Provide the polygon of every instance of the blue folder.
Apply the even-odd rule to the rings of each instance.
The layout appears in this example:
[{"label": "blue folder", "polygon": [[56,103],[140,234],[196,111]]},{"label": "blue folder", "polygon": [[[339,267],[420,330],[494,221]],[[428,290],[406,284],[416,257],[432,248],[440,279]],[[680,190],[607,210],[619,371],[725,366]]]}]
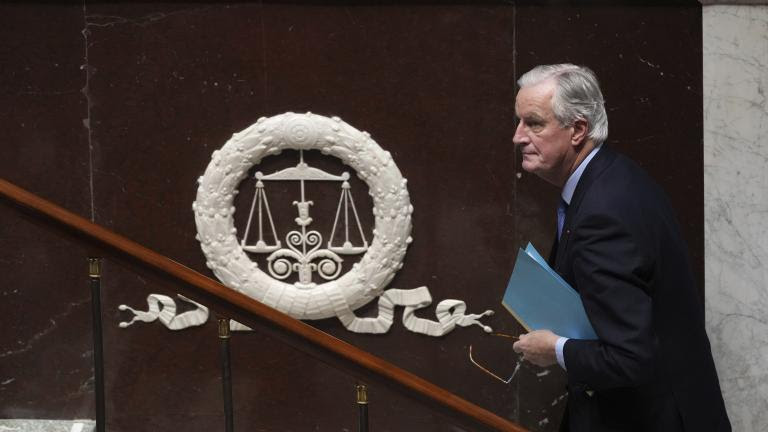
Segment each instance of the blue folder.
[{"label": "blue folder", "polygon": [[552,269],[534,247],[529,243],[524,251],[520,248],[515,265],[504,295],[502,304],[527,331],[547,329],[561,336],[579,339],[598,339],[587,316],[579,294]]}]

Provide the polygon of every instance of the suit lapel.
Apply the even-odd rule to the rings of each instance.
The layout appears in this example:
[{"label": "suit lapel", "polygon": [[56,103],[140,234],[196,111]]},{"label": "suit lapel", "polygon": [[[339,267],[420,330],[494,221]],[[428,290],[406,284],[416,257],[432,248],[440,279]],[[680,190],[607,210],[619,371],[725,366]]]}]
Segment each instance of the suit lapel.
[{"label": "suit lapel", "polygon": [[566,213],[561,238],[556,243],[557,248],[554,263],[555,270],[561,273],[560,268],[563,262],[563,258],[568,248],[569,240],[572,234],[570,224],[579,210],[582,200],[593,183],[601,174],[615,159],[617,154],[610,149],[607,144],[603,144],[602,148],[598,151],[584,171],[577,185]]},{"label": "suit lapel", "polygon": [[550,250],[550,253],[547,260],[548,265],[552,268],[555,268],[555,263],[557,255],[558,244],[557,229],[554,234],[554,240]]}]

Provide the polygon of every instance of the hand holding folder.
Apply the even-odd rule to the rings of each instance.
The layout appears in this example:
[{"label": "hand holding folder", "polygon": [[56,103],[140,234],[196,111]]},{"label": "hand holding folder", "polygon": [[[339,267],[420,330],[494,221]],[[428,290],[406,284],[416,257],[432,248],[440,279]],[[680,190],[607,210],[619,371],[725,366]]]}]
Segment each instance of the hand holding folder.
[{"label": "hand holding folder", "polygon": [[529,243],[525,250],[519,250],[514,269],[509,281],[502,301],[503,305],[527,331],[547,329],[560,336],[579,339],[598,339],[590,323],[578,293],[550,267],[533,246]]}]

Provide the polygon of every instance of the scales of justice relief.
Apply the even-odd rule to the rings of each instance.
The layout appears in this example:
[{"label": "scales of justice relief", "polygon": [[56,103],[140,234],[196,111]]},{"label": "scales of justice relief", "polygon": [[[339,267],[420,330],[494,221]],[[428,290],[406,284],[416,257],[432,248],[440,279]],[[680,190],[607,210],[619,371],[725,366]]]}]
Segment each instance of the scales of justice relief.
[{"label": "scales of justice relief", "polygon": [[[261,118],[254,124],[233,136],[221,149],[214,151],[208,167],[198,181],[197,197],[192,206],[197,228],[197,239],[207,260],[206,264],[223,284],[297,319],[312,320],[337,317],[348,330],[359,333],[386,333],[392,325],[395,306],[403,306],[402,323],[411,331],[432,336],[441,336],[459,326],[480,325],[487,333],[492,330],[478,320],[493,313],[489,310],[479,314],[467,314],[465,302],[451,299],[443,300],[436,306],[437,321],[416,317],[414,312],[431,304],[432,299],[427,286],[410,289],[388,288],[388,284],[403,264],[404,255],[410,242],[412,205],[404,179],[389,153],[385,151],[365,132],[361,132],[337,117],[331,118],[311,113],[299,114],[289,112],[268,118]],[[179,299],[191,304],[195,309],[178,314],[175,300],[159,293],[147,296],[148,311],[140,311],[125,305],[118,307],[134,314],[131,321],[119,323],[124,328],[138,321],[150,322],[158,320],[174,331],[203,324],[208,320],[208,308],[180,295]],[[309,165],[304,161],[304,150],[316,150],[339,159],[354,170],[359,178],[367,184],[373,203],[374,228],[369,244],[354,201],[347,171],[337,175]],[[234,197],[249,171],[265,157],[279,154],[284,150],[298,150],[298,165],[267,174],[255,172],[255,188],[245,229],[240,238],[234,224]],[[338,182],[341,191],[332,229],[325,242],[321,233],[312,228],[312,202],[306,194],[306,182]],[[297,182],[300,196],[292,202],[296,212],[291,231],[283,237],[279,236],[268,200],[268,184],[279,181]],[[361,318],[353,312],[378,297],[378,316]],[[346,273],[342,274],[342,256],[352,257],[363,255]],[[266,255],[266,269],[262,269],[248,254]],[[231,330],[249,330],[246,326],[230,320]],[[342,229],[343,241],[334,241]]]}]

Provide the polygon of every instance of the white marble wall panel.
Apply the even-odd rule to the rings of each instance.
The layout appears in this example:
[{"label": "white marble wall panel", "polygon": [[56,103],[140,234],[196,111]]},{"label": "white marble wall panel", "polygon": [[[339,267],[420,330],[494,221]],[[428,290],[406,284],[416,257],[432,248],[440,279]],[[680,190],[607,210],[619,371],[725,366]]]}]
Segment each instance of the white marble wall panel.
[{"label": "white marble wall panel", "polygon": [[768,6],[731,6],[707,6],[703,8],[704,147],[705,181],[705,277],[707,325],[726,403],[734,431],[763,432],[768,430]]}]

